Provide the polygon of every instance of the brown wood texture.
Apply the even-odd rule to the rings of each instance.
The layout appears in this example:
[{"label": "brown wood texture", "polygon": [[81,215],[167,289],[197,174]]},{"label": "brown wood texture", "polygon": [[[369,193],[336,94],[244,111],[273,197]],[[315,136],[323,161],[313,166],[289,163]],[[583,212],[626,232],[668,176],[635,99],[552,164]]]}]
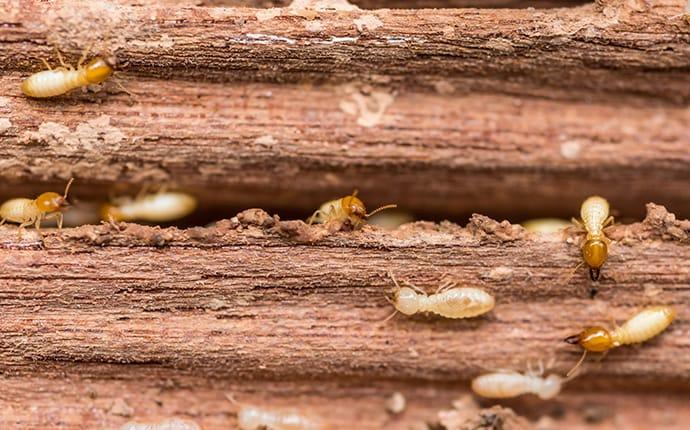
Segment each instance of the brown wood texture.
[{"label": "brown wood texture", "polygon": [[[416,396],[437,383],[445,404],[424,400],[418,412],[424,416],[447,407],[453,394],[465,392],[469,378],[489,369],[524,369],[529,361],[551,362],[552,371],[565,372],[578,358],[579,350],[561,341],[585,325],[625,319],[647,304],[662,303],[677,307],[678,319],[664,334],[643,346],[616,349],[602,362],[591,361],[585,374],[571,383],[575,393],[596,392],[608,399],[624,387],[665,392],[674,406],[686,398],[690,371],[688,332],[689,270],[677,262],[688,260],[690,221],[679,221],[661,206],[650,205],[644,223],[614,226],[606,231],[614,241],[595,300],[589,298],[590,281],[581,269],[569,283],[566,276],[580,260],[576,232],[535,237],[517,226],[476,215],[465,229],[452,224],[415,223],[390,232],[367,226],[361,231],[337,231],[342,225],[309,226],[300,221],[280,221],[259,210],[249,210],[209,228],[163,229],[130,224],[91,226],[47,232],[42,243],[35,232],[27,232],[20,243],[15,229],[2,229],[0,257],[3,267],[0,367],[8,385],[43,376],[49,380],[60,374],[91,382],[111,400],[118,383],[112,379],[155,385],[164,375],[220,381],[217,388],[200,388],[201,396],[222,396],[222,389],[243,391],[241,381],[293,381],[306,390],[305,381],[341,381],[351,391],[365,380],[374,396],[376,382],[389,383]],[[459,321],[399,316],[382,324],[392,307],[384,299],[393,286],[387,271],[432,291],[442,276],[450,276],[463,285],[483,287],[497,297],[496,309],[485,317]],[[69,422],[117,420],[89,412],[90,399],[74,400],[77,416],[58,415]],[[357,412],[344,409],[338,421],[343,429]],[[134,400],[136,410],[151,414],[130,390],[122,395]],[[198,414],[215,414],[218,397],[208,410],[197,404]],[[64,380],[55,381],[60,390],[76,395]],[[22,402],[1,396],[6,408]],[[362,428],[377,428],[372,415]],[[217,417],[208,417],[209,428],[217,428]],[[6,419],[32,419],[11,412]],[[317,385],[308,390],[319,395],[325,390]],[[141,380],[139,371],[149,373],[150,381]],[[630,395],[618,403],[634,402]],[[272,396],[263,393],[264,403]]]},{"label": "brown wood texture", "polygon": [[[3,191],[1,197],[33,195],[43,189],[62,189],[67,178],[77,177],[73,193],[80,199],[105,199],[107,188],[128,185],[135,193],[143,182],[177,185],[199,197],[204,206],[221,208],[215,212],[229,216],[240,208],[260,206],[307,216],[322,202],[359,189],[368,206],[394,202],[422,217],[451,217],[462,222],[474,211],[498,217],[572,216],[587,195],[607,195],[617,213],[641,219],[645,202],[657,201],[680,215],[690,214],[690,111],[687,107],[629,106],[580,102],[569,103],[495,95],[469,94],[394,93],[387,88],[258,84],[219,84],[145,79],[127,84],[138,96],[132,105],[127,94],[102,93],[75,94],[54,102],[28,100],[16,94],[22,76],[15,72],[0,79],[3,96],[0,116],[6,119],[0,150],[0,176],[14,186]],[[378,101],[387,104],[380,115]]]},{"label": "brown wood texture", "polygon": [[[0,4],[0,201],[63,188],[67,178],[76,177],[72,196],[78,201],[105,200],[109,191],[134,193],[147,183],[186,190],[201,199],[200,215],[188,222],[199,225],[228,217],[245,207],[262,207],[283,217],[306,217],[323,202],[358,189],[369,209],[391,202],[421,218],[463,222],[474,212],[514,220],[551,215],[573,217],[584,197],[598,193],[610,199],[615,215],[641,219],[648,205],[645,221],[608,228],[613,245],[600,282],[590,283],[583,268],[567,279],[581,259],[575,230],[538,237],[515,225],[474,214],[466,228],[450,222],[408,224],[390,232],[369,226],[355,232],[336,224],[313,227],[250,210],[211,226],[185,229],[108,224],[45,232],[43,239],[30,229],[20,241],[15,228],[0,226],[0,429],[117,429],[128,420],[151,422],[175,416],[196,420],[206,430],[235,428],[233,407],[223,393],[234,393],[240,401],[267,407],[296,406],[326,416],[336,429],[430,429],[422,423],[446,424],[447,430],[476,429],[479,421],[494,413],[504,420],[503,429],[684,429],[690,420],[690,307],[690,220],[690,170],[690,23],[682,17],[682,0],[604,0],[581,6],[565,0],[538,2],[547,9],[527,9],[533,2],[518,0],[361,1],[362,10],[344,1],[120,0],[93,2],[9,0]],[[678,320],[661,336],[644,345],[617,349],[599,363],[591,356],[585,374],[571,382],[554,402],[528,397],[499,404],[513,408],[528,424],[487,402],[468,401],[469,379],[489,369],[523,369],[541,359],[562,374],[579,359],[579,350],[560,341],[587,324],[621,321],[646,305],[663,303],[677,308]],[[488,316],[460,321],[398,316],[382,324],[393,309],[384,297],[393,287],[387,271],[433,292],[443,276],[490,291],[498,301]],[[73,64],[85,48],[118,60],[117,79],[135,94],[129,97],[112,82],[50,100],[27,100],[18,89],[23,78],[41,69],[40,57],[56,64],[55,47]],[[385,399],[397,390],[407,396],[409,408],[398,418],[385,411]],[[414,9],[439,5],[482,9]],[[457,398],[465,399],[455,412],[448,412]]]},{"label": "brown wood texture", "polygon": [[611,94],[636,94],[675,103],[687,103],[690,98],[687,80],[690,57],[690,28],[680,15],[684,4],[681,0],[661,0],[650,2],[609,1],[602,5],[548,10],[506,9],[376,10],[368,11],[355,10],[345,1],[298,1],[283,9],[128,7],[101,0],[71,9],[70,0],[50,2],[12,0],[3,4],[0,62],[3,69],[28,70],[37,67],[36,58],[54,56],[53,46],[77,55],[87,47],[115,55],[124,72],[135,76],[176,77],[196,80],[297,82],[302,80],[340,82],[360,80],[376,83],[382,79],[391,84],[413,84],[431,87],[442,78],[469,90],[556,96],[565,90],[568,98],[588,98]]}]

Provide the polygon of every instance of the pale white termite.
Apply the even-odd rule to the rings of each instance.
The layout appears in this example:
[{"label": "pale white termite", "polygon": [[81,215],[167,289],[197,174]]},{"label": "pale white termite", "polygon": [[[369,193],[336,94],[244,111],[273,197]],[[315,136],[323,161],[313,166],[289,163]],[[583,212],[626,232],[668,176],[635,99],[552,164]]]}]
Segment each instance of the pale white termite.
[{"label": "pale white termite", "polygon": [[521,225],[527,230],[534,233],[542,234],[546,234],[558,232],[571,225],[567,220],[555,218],[540,218],[536,219],[533,219],[522,222]]},{"label": "pale white termite", "polygon": [[180,419],[170,419],[172,420],[163,421],[156,423],[147,423],[129,422],[122,426],[120,430],[201,430],[200,426],[194,422]]},{"label": "pale white termite", "polygon": [[73,178],[67,184],[63,195],[53,192],[46,192],[40,195],[36,199],[20,198],[11,199],[7,201],[0,206],[0,226],[7,221],[20,224],[19,229],[20,235],[23,228],[33,224],[37,230],[40,230],[41,221],[46,219],[57,218],[58,228],[62,228],[63,216],[61,210],[68,206],[67,197]]},{"label": "pale white termite", "polygon": [[349,220],[353,227],[359,226],[365,219],[382,210],[397,207],[394,203],[380,207],[370,213],[367,213],[365,205],[357,196],[358,191],[356,189],[351,195],[324,203],[308,220],[308,224],[319,223],[324,223],[337,220],[343,222]]},{"label": "pale white termite", "polygon": [[529,373],[525,374],[517,372],[496,372],[482,375],[474,379],[471,384],[472,390],[480,396],[488,398],[510,398],[530,393],[536,395],[540,398],[545,400],[553,398],[560,393],[563,385],[569,378],[564,378],[556,374],[552,374],[546,377],[536,374]]},{"label": "pale white termite", "polygon": [[419,288],[406,281],[404,288],[399,285],[392,272],[388,272],[396,287],[393,297],[390,301],[397,310],[389,318],[393,316],[397,311],[407,315],[412,315],[422,312],[433,313],[448,318],[471,318],[489,312],[494,308],[495,302],[494,297],[480,288],[461,288],[451,281],[443,282],[434,294],[429,295]]},{"label": "pale white termite", "polygon": [[676,313],[674,309],[668,306],[653,306],[645,309],[638,313],[628,320],[621,326],[616,326],[610,331],[600,326],[589,327],[577,334],[564,339],[567,343],[580,345],[584,350],[581,358],[570,373],[577,369],[584,360],[588,351],[595,352],[607,352],[611,349],[624,345],[642,343],[660,334],[671,324],[675,317]]},{"label": "pale white termite", "polygon": [[103,220],[110,221],[136,221],[159,222],[167,222],[179,219],[188,215],[196,209],[197,205],[197,201],[193,196],[179,192],[169,192],[163,191],[152,194],[143,194],[133,199],[128,197],[122,197],[114,199],[112,204],[104,204],[101,209],[101,216]]},{"label": "pale white termite", "polygon": [[226,397],[238,408],[237,413],[238,425],[241,430],[260,430],[264,429],[271,430],[330,430],[331,426],[320,418],[315,416],[308,415],[294,409],[266,409],[238,403],[232,395],[226,394]]},{"label": "pale white termite", "polygon": [[103,82],[111,76],[113,72],[113,66],[105,59],[101,57],[95,57],[84,66],[85,53],[78,62],[76,69],[73,67],[64,63],[59,51],[57,52],[61,67],[54,69],[44,60],[43,61],[48,69],[34,74],[23,81],[21,87],[23,93],[29,97],[40,98],[52,97],[64,94],[74,89],[94,84],[99,84]]},{"label": "pale white termite", "polygon": [[580,213],[582,221],[572,219],[575,224],[584,228],[587,234],[584,242],[582,245],[582,253],[584,261],[589,267],[591,279],[597,281],[600,275],[600,270],[607,258],[608,254],[608,245],[610,241],[604,234],[603,229],[607,226],[613,223],[613,218],[609,214],[610,210],[608,200],[598,196],[593,196],[586,199],[582,204]]}]

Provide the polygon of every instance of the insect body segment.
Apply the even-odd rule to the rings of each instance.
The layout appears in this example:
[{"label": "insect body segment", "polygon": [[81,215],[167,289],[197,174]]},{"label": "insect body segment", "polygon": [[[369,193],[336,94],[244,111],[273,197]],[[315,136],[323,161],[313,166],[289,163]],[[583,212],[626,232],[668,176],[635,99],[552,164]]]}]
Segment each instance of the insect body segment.
[{"label": "insect body segment", "polygon": [[653,306],[645,309],[628,320],[621,326],[617,326],[612,330],[597,326],[586,328],[578,334],[567,337],[564,341],[571,344],[579,344],[584,350],[583,355],[573,370],[577,368],[583,362],[587,352],[605,352],[616,347],[644,342],[660,334],[671,324],[677,314],[673,308],[666,306]]},{"label": "insect body segment", "polygon": [[84,59],[83,57],[79,62],[76,69],[70,66],[65,64],[58,52],[58,56],[60,60],[61,67],[52,70],[46,61],[46,65],[49,70],[42,71],[34,74],[22,82],[21,88],[23,93],[29,97],[44,98],[56,96],[64,94],[74,89],[94,84],[98,84],[103,82],[113,74],[113,67],[108,61],[101,57],[94,58],[85,65],[82,64]]},{"label": "insect body segment", "polygon": [[367,213],[366,208],[362,200],[357,197],[357,189],[351,195],[324,203],[308,220],[308,224],[319,223],[326,223],[332,221],[339,221],[343,222],[348,221],[355,227],[362,223],[365,219],[380,211],[398,206],[394,204],[386,205],[378,208],[370,213]]},{"label": "insect body segment", "polygon": [[179,192],[161,192],[153,194],[143,195],[133,199],[127,197],[114,199],[114,204],[104,204],[101,209],[101,216],[103,220],[122,221],[133,221],[138,220],[152,222],[167,222],[182,218],[188,215],[196,209],[197,203],[195,198],[187,194]]},{"label": "insect body segment", "polygon": [[[582,221],[581,225],[583,226],[587,233],[585,240],[582,246],[582,251],[583,259],[590,269],[590,276],[592,280],[598,280],[601,268],[607,259],[609,239],[605,235],[603,231],[605,227],[613,222],[613,217],[609,216],[610,208],[607,200],[598,196],[592,196],[585,200],[582,205],[580,213]],[[581,224],[577,220],[573,220],[577,224]]]},{"label": "insect body segment", "polygon": [[62,228],[63,217],[62,210],[69,205],[67,196],[73,180],[71,178],[66,187],[63,195],[53,192],[47,192],[40,195],[35,200],[24,198],[17,198],[7,201],[0,206],[0,226],[7,221],[19,224],[20,234],[22,229],[27,226],[34,224],[36,229],[40,230],[41,221],[46,219],[57,218],[58,228]]},{"label": "insect body segment", "polygon": [[236,402],[232,396],[226,394],[226,396],[232,403],[238,407],[237,415],[238,425],[241,430],[260,430],[264,429],[271,430],[330,430],[331,426],[318,417],[306,415],[294,409],[276,410],[271,410],[243,404]]},{"label": "insect body segment", "polygon": [[396,286],[396,290],[391,301],[396,310],[406,315],[413,315],[421,312],[434,313],[447,318],[468,318],[477,316],[491,311],[495,304],[494,297],[482,289],[474,288],[457,288],[453,282],[447,282],[441,285],[436,293],[429,295],[408,282],[406,287],[401,287],[391,272],[390,275]]},{"label": "insect body segment", "polygon": [[547,377],[543,377],[538,375],[524,374],[516,372],[496,372],[482,375],[474,379],[471,384],[472,390],[477,394],[483,397],[490,398],[510,398],[519,396],[525,394],[532,393],[545,400],[553,398],[560,393],[562,386],[566,379],[558,375],[552,374]]}]

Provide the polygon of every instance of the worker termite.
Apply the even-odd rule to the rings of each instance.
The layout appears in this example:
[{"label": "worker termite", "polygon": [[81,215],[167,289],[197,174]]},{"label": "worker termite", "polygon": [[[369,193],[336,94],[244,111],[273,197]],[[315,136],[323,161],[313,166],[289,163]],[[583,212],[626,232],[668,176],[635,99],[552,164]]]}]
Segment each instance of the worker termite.
[{"label": "worker termite", "polygon": [[152,222],[167,222],[179,219],[188,215],[196,209],[197,205],[197,201],[193,196],[179,192],[172,192],[162,191],[157,193],[151,194],[140,193],[140,195],[133,199],[129,197],[121,197],[112,199],[112,204],[104,204],[101,209],[101,218],[106,221],[133,221],[138,220]]},{"label": "worker termite", "polygon": [[70,65],[65,64],[60,52],[56,50],[58,57],[61,66],[53,70],[45,59],[42,60],[48,70],[35,73],[23,81],[21,87],[23,93],[29,97],[40,98],[52,97],[64,94],[74,89],[94,84],[100,84],[106,80],[112,75],[114,70],[112,62],[102,57],[96,57],[92,59],[85,65],[83,64],[86,58],[87,49],[78,62],[76,69]]},{"label": "worker termite", "polygon": [[351,195],[324,203],[308,220],[308,224],[319,223],[324,223],[337,220],[342,222],[349,221],[353,227],[357,227],[367,218],[383,210],[398,207],[394,203],[380,207],[370,213],[366,213],[366,208],[364,204],[357,196],[358,191],[356,189]]},{"label": "worker termite", "polygon": [[555,218],[540,218],[538,219],[534,219],[522,222],[521,225],[527,230],[534,233],[542,234],[546,234],[558,232],[571,225],[571,223],[566,220]]},{"label": "worker termite", "polygon": [[576,375],[564,378],[555,374],[543,377],[544,370],[541,362],[539,363],[540,370],[537,374],[530,369],[525,375],[515,371],[506,371],[490,373],[479,376],[474,379],[471,384],[472,390],[480,396],[488,398],[511,398],[530,393],[535,395],[544,400],[552,399],[559,394],[564,384],[573,379]]},{"label": "worker termite", "polygon": [[666,306],[653,306],[643,310],[628,320],[621,326],[614,325],[614,329],[610,331],[600,326],[594,326],[585,329],[578,334],[570,336],[563,340],[568,343],[580,345],[583,349],[583,353],[579,361],[568,374],[570,374],[582,364],[588,352],[601,352],[606,353],[611,349],[624,345],[642,343],[660,334],[671,324],[677,314],[673,308]]},{"label": "worker termite", "polygon": [[586,199],[582,204],[580,213],[582,221],[573,218],[573,223],[586,230],[586,237],[581,249],[584,261],[589,267],[590,278],[595,281],[599,279],[600,271],[608,256],[608,246],[611,242],[604,234],[603,229],[607,226],[613,223],[613,217],[609,215],[609,204],[607,200],[598,196],[593,196]]},{"label": "worker termite", "polygon": [[148,423],[128,422],[119,430],[201,430],[200,426],[194,422],[186,420],[176,419],[169,420],[156,423]]},{"label": "worker termite", "polygon": [[57,218],[57,222],[58,228],[62,228],[63,217],[62,210],[69,205],[67,198],[70,187],[74,179],[72,177],[66,185],[63,195],[53,192],[44,192],[35,199],[21,198],[12,199],[7,201],[0,206],[0,226],[7,221],[19,224],[19,232],[20,236],[23,228],[32,224],[40,231],[41,221],[46,219]]},{"label": "worker termite", "polygon": [[231,394],[225,394],[228,400],[238,407],[237,414],[238,425],[240,430],[259,430],[263,429],[272,430],[330,430],[331,426],[318,417],[307,415],[293,409],[275,410],[265,409],[238,403]]},{"label": "worker termite", "polygon": [[444,317],[453,319],[474,317],[489,312],[494,308],[495,302],[494,297],[480,288],[464,288],[456,287],[456,283],[452,281],[446,281],[439,286],[435,293],[429,295],[419,288],[407,282],[405,287],[401,287],[391,271],[389,275],[395,284],[396,288],[392,299],[386,298],[392,303],[396,310],[386,320],[390,319],[398,312],[408,315],[413,315],[422,312],[434,313]]}]

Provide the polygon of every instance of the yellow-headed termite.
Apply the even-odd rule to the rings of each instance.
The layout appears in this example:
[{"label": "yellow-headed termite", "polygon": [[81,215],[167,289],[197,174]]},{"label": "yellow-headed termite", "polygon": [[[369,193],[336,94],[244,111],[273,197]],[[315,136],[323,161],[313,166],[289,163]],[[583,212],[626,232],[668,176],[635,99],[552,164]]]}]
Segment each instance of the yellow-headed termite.
[{"label": "yellow-headed termite", "polygon": [[407,282],[405,288],[399,285],[392,272],[388,273],[395,284],[396,288],[392,299],[386,298],[392,303],[396,310],[385,320],[388,320],[398,312],[408,315],[413,315],[420,312],[434,313],[447,318],[471,318],[489,312],[494,308],[495,302],[494,297],[480,288],[460,288],[452,281],[448,281],[441,284],[435,293],[429,295],[419,288]]},{"label": "yellow-headed termite", "polygon": [[568,343],[580,345],[584,349],[582,357],[568,374],[570,374],[581,365],[589,351],[606,353],[611,349],[624,345],[642,343],[660,334],[671,324],[677,314],[673,308],[666,306],[653,306],[643,310],[628,320],[621,326],[616,326],[610,331],[600,326],[595,326],[587,328],[578,334],[567,337],[564,341]]},{"label": "yellow-headed termite", "polygon": [[155,423],[148,423],[128,422],[119,430],[201,430],[200,426],[194,422],[186,420],[176,419],[169,420]]},{"label": "yellow-headed termite", "polygon": [[58,228],[62,228],[63,216],[61,210],[69,205],[67,198],[70,187],[73,181],[73,177],[67,184],[63,195],[53,192],[46,192],[40,195],[35,199],[21,198],[17,198],[7,201],[0,206],[0,226],[7,221],[19,224],[19,235],[24,227],[34,224],[36,229],[40,230],[41,221],[46,219],[57,218],[57,222]]},{"label": "yellow-headed termite", "polygon": [[324,223],[337,220],[342,222],[349,221],[354,228],[360,224],[367,218],[380,211],[398,206],[394,204],[391,204],[380,207],[370,213],[366,213],[366,208],[362,201],[356,197],[358,192],[356,189],[351,195],[324,203],[308,220],[308,224],[319,223]]},{"label": "yellow-headed termite", "polygon": [[571,225],[571,223],[566,220],[555,218],[541,218],[537,219],[533,219],[525,221],[520,224],[527,230],[534,233],[542,234],[546,234],[558,232]]},{"label": "yellow-headed termite", "polygon": [[170,192],[162,191],[154,194],[142,194],[133,199],[128,197],[122,197],[114,199],[112,204],[104,204],[101,209],[101,219],[108,221],[133,221],[138,220],[152,222],[167,222],[179,219],[188,215],[196,209],[197,205],[197,201],[193,196],[179,192]]},{"label": "yellow-headed termite", "polygon": [[330,430],[331,426],[318,417],[304,414],[294,409],[285,409],[277,410],[265,409],[238,403],[231,394],[226,394],[227,399],[238,407],[237,414],[238,425],[240,430],[259,430],[263,429],[274,430]]},{"label": "yellow-headed termite", "polygon": [[586,237],[582,247],[582,255],[585,263],[588,265],[591,279],[595,281],[599,278],[601,268],[607,259],[610,240],[604,234],[603,229],[607,226],[613,223],[613,217],[609,216],[609,204],[607,200],[598,196],[593,196],[586,199],[582,204],[580,213],[582,221],[577,220],[573,218],[573,223],[580,227],[584,228],[586,232]]},{"label": "yellow-headed termite", "polygon": [[111,62],[102,57],[96,57],[91,60],[85,65],[83,64],[86,56],[86,50],[77,64],[76,69],[70,65],[65,64],[59,51],[56,50],[61,66],[53,70],[46,60],[42,60],[48,69],[34,74],[23,81],[21,87],[23,93],[29,97],[40,98],[44,98],[58,96],[66,93],[74,89],[94,84],[100,84],[109,78],[113,73],[113,66]]},{"label": "yellow-headed termite", "polygon": [[475,378],[471,384],[472,390],[480,396],[488,398],[511,398],[530,393],[536,395],[540,398],[545,400],[553,398],[559,394],[564,384],[573,379],[576,375],[565,378],[555,374],[543,377],[544,370],[541,361],[539,364],[540,370],[537,374],[530,369],[525,375],[515,371],[502,371],[485,374]]}]

